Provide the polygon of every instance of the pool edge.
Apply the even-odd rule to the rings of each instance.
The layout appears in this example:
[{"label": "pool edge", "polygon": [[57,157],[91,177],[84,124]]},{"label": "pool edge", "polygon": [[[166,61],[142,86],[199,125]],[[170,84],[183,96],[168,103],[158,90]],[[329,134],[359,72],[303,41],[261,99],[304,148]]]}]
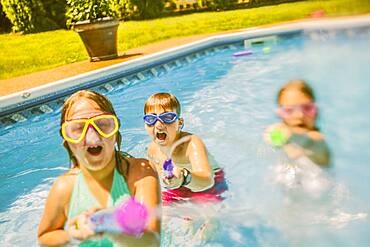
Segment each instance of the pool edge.
[{"label": "pool edge", "polygon": [[214,36],[151,54],[147,55],[131,60],[123,62],[68,78],[49,83],[41,86],[0,97],[0,117],[14,113],[28,107],[42,103],[50,99],[55,99],[64,95],[58,95],[58,91],[67,94],[71,90],[81,87],[95,85],[100,83],[104,83],[104,80],[98,80],[98,78],[105,77],[109,78],[109,75],[121,73],[124,74],[142,70],[155,64],[167,61],[182,56],[193,53],[194,51],[217,45],[230,43],[249,38],[270,35],[277,35],[292,32],[309,31],[325,29],[343,29],[370,25],[370,16],[357,16],[343,19],[330,19],[308,20],[284,24],[280,24],[269,27],[262,27],[243,29],[234,33]]}]

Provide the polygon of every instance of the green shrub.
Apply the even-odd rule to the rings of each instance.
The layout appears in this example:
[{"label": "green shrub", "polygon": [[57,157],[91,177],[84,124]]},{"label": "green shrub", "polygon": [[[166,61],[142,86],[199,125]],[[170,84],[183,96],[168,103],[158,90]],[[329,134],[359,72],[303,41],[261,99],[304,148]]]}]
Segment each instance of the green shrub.
[{"label": "green shrub", "polygon": [[[168,4],[171,8],[171,0],[113,0],[113,8],[116,13],[118,18],[127,20],[128,19],[148,19],[157,17],[161,15],[164,11],[165,3],[169,2]],[[174,6],[177,6],[174,4],[173,2]],[[168,8],[167,11],[168,13]]]},{"label": "green shrub", "polygon": [[67,0],[67,14],[66,12],[67,20],[67,26],[69,26],[73,23],[81,21],[92,21],[106,17],[116,17],[116,12],[114,11],[115,5],[113,0]]},{"label": "green shrub", "polygon": [[124,20],[129,19],[133,16],[134,12],[134,7],[130,0],[113,0],[113,8],[116,13],[116,17],[121,20]]},{"label": "green shrub", "polygon": [[140,19],[148,19],[158,17],[163,12],[165,0],[130,0],[133,6],[135,6],[134,9],[134,15]]},{"label": "green shrub", "polygon": [[54,21],[47,17],[41,1],[39,0],[1,0],[4,10],[6,14],[13,26],[12,28],[14,32],[22,32],[26,33],[42,31],[54,29],[58,28],[58,25]]},{"label": "green shrub", "polygon": [[223,10],[231,8],[237,3],[237,0],[214,0],[210,2],[209,3],[209,7],[214,10]]},{"label": "green shrub", "polygon": [[66,26],[66,0],[41,0],[46,13],[47,17],[54,21],[60,28],[65,28]]},{"label": "green shrub", "polygon": [[176,10],[177,9],[176,0],[165,0],[164,6],[164,10],[168,12],[172,12]]},{"label": "green shrub", "polygon": [[284,3],[291,2],[302,1],[304,0],[250,0],[249,5],[250,5],[254,7],[260,6],[273,5]]},{"label": "green shrub", "polygon": [[11,25],[10,21],[6,16],[3,10],[2,5],[0,0],[0,33],[5,32],[9,32],[11,29]]}]

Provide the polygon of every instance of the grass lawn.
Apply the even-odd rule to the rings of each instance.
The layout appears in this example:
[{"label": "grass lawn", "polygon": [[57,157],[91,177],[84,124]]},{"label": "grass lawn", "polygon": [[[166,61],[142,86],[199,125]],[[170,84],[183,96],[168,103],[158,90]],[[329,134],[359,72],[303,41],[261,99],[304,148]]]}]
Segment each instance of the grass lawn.
[{"label": "grass lawn", "polygon": [[[197,13],[176,17],[170,17],[144,21],[135,21],[121,22],[118,31],[118,49],[120,54],[129,49],[164,40],[170,38],[200,34],[212,33],[229,30],[245,28],[299,19],[306,18],[315,10],[324,10],[327,16],[340,16],[370,13],[370,7],[369,0],[336,0],[316,1],[312,0],[257,8],[218,12]],[[0,34],[0,79],[5,79],[52,68],[88,59],[87,53],[77,33],[70,30],[58,30],[41,33],[24,35],[12,34]]]}]

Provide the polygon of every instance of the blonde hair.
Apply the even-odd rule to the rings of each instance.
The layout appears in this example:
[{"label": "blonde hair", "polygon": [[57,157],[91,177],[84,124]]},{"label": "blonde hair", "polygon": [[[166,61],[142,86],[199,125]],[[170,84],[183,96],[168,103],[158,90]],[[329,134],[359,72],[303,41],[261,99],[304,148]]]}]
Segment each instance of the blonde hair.
[{"label": "blonde hair", "polygon": [[308,84],[306,81],[299,79],[294,79],[296,80],[291,80],[286,83],[279,91],[277,97],[277,103],[280,104],[280,100],[282,95],[284,91],[289,90],[296,90],[301,92],[305,95],[309,97],[313,101],[315,101],[315,96],[313,90]]},{"label": "blonde hair", "polygon": [[145,103],[144,108],[144,114],[149,113],[154,111],[156,107],[160,107],[164,110],[168,109],[175,110],[177,115],[180,116],[181,112],[181,107],[179,102],[177,98],[172,94],[168,93],[162,93],[157,93],[150,96]]},{"label": "blonde hair", "polygon": [[[308,97],[314,102],[315,102],[315,96],[313,90],[308,84],[306,81],[299,79],[294,79],[296,80],[291,80],[286,83],[279,91],[277,97],[277,102],[279,106],[280,104],[280,100],[282,95],[284,91],[291,90],[296,90],[301,92]],[[319,132],[319,128],[315,125],[313,128],[314,130],[318,130]]]},{"label": "blonde hair", "polygon": [[[65,102],[63,106],[61,111],[61,115],[60,126],[66,121],[66,117],[69,111],[73,105],[77,102],[82,99],[88,99],[94,101],[99,107],[103,112],[113,114],[118,118],[115,112],[112,104],[107,97],[96,92],[89,90],[80,90],[71,95]],[[68,153],[71,164],[71,167],[78,167],[78,163],[76,158],[73,154],[66,141],[63,141],[63,145],[66,149]],[[117,147],[116,154],[117,162],[120,163],[123,157],[121,154],[120,149],[122,138],[121,134],[118,130],[117,135]],[[118,119],[119,126],[120,128],[120,122]],[[61,134],[61,129],[60,132]]]}]

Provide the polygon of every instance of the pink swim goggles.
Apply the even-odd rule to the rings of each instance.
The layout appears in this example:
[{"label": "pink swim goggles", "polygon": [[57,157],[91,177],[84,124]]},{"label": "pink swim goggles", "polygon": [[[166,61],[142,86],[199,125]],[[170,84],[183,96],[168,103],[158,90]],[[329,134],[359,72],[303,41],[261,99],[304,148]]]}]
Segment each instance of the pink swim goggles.
[{"label": "pink swim goggles", "polygon": [[289,106],[280,106],[278,109],[278,113],[280,117],[287,118],[292,117],[293,114],[297,111],[301,112],[304,115],[310,117],[315,117],[317,113],[317,107],[315,103],[311,102],[308,103],[299,105]]}]

